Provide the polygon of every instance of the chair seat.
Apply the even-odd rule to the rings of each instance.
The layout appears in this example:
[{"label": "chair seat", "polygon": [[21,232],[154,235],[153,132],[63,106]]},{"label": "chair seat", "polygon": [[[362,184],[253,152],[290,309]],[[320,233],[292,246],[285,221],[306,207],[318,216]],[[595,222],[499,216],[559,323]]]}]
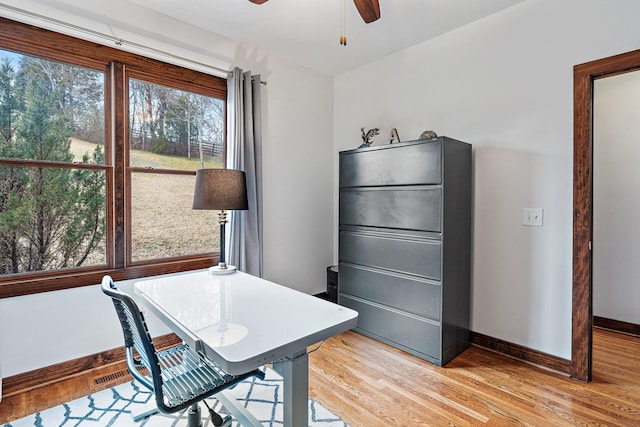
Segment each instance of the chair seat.
[{"label": "chair seat", "polygon": [[164,399],[164,412],[173,412],[178,411],[192,404],[194,400],[199,400],[213,395],[251,376],[265,377],[261,370],[256,370],[240,375],[231,375],[225,372],[217,365],[194,351],[186,345],[180,345],[157,353],[160,365],[163,382],[162,386]]}]

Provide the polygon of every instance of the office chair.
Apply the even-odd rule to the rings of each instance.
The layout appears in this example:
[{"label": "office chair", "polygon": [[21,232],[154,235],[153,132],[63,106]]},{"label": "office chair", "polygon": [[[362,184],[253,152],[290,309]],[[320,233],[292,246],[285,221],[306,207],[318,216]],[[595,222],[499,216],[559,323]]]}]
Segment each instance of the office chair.
[{"label": "office chair", "polygon": [[[264,379],[264,373],[257,369],[241,375],[229,375],[213,362],[184,344],[161,351],[156,351],[143,316],[136,303],[130,296],[117,288],[110,276],[105,276],[102,281],[102,289],[105,294],[111,297],[123,330],[127,365],[129,371],[134,378],[154,393],[158,410],[164,413],[174,413],[190,407],[188,415],[188,427],[201,427],[201,415],[198,402],[204,402],[210,413],[214,426],[231,426],[231,416],[223,418],[209,407],[205,399],[252,376]],[[150,375],[142,374],[140,368],[145,368]]]}]

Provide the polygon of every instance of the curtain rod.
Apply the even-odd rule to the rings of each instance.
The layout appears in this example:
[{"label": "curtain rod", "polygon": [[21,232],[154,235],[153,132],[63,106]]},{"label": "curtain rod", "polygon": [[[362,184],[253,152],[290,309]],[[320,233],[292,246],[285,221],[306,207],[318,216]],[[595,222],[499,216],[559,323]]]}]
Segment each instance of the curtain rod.
[{"label": "curtain rod", "polygon": [[129,41],[107,34],[73,24],[62,21],[33,12],[0,3],[0,8],[24,16],[49,23],[54,25],[110,41],[117,46],[128,46],[162,56],[182,61],[219,72],[226,75],[230,72],[229,70],[196,61],[158,49],[147,46],[134,42]]}]

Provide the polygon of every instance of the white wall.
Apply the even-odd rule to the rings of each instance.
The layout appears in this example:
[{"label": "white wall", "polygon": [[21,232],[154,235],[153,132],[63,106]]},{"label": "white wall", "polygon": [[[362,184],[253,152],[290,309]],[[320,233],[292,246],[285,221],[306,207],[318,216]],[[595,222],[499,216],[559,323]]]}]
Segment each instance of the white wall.
[{"label": "white wall", "polygon": [[[2,372],[5,377],[122,346],[124,342],[115,311],[110,299],[104,296],[98,285],[79,288],[4,299],[0,299],[0,360],[2,364]],[[149,313],[148,318],[149,328],[153,335],[161,335],[170,331],[156,318]],[[122,290],[133,295],[133,280],[117,283]]]},{"label": "white wall", "polygon": [[640,172],[638,165],[640,158],[640,71],[601,79],[594,82],[594,154],[593,285],[593,311],[595,316],[632,323],[640,324],[640,265],[638,261],[640,253]]},{"label": "white wall", "polygon": [[[385,142],[391,127],[397,127],[403,140],[413,139],[427,129],[474,144],[474,225],[473,330],[569,359],[570,355],[571,287],[572,65],[639,48],[636,20],[640,7],[636,0],[529,0],[517,6],[354,71],[332,79],[245,45],[240,45],[119,0],[95,2],[93,17],[78,18],[67,0],[3,0],[9,4],[105,32],[215,66],[235,65],[261,73],[267,81],[263,111],[264,127],[265,277],[310,294],[324,290],[326,266],[337,262],[337,175],[337,151],[359,146],[361,126],[382,128],[376,143]],[[85,288],[0,300],[0,362],[5,377],[122,345],[111,309],[96,286]],[[522,207],[545,208],[545,226],[539,229],[520,226]],[[148,29],[141,33],[135,29],[142,24]],[[162,327],[152,327],[152,331],[162,334]]]},{"label": "white wall", "polygon": [[[424,129],[474,144],[474,180],[472,307],[472,331],[484,334],[564,358],[570,359],[571,327],[573,84],[573,65],[639,48],[640,40],[637,24],[640,3],[635,0],[529,0],[504,11],[335,78],[334,94],[334,161],[337,165],[337,151],[358,147],[360,127],[379,127],[381,131],[376,144],[385,143],[391,127],[396,127],[402,140],[415,139]],[[544,226],[540,228],[521,226],[523,207],[544,208]],[[334,174],[334,198],[337,202],[337,178]]]},{"label": "white wall", "polygon": [[[332,78],[286,61],[250,46],[242,45],[136,6],[124,0],[94,2],[93,16],[80,18],[71,0],[4,0],[4,3],[121,38],[203,63],[227,69],[236,66],[261,74],[268,84],[263,90],[264,247],[265,278],[310,294],[322,292],[326,287],[326,268],[333,261],[332,214],[332,155]],[[5,377],[121,346],[122,338],[111,307],[97,286],[0,300],[0,364]],[[1,15],[18,20],[28,20],[0,10]],[[151,328],[154,335],[167,330],[159,325]],[[181,60],[171,59],[167,61],[185,65]],[[207,67],[192,67],[207,72]]]}]

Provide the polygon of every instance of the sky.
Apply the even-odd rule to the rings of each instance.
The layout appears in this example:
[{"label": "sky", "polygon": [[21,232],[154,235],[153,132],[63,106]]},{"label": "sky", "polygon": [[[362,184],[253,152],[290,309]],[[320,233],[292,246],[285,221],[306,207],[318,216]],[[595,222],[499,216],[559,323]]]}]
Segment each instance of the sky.
[{"label": "sky", "polygon": [[11,62],[12,66],[16,67],[18,64],[19,59],[23,56],[22,55],[9,51],[0,49],[0,60],[2,60],[6,58]]}]

